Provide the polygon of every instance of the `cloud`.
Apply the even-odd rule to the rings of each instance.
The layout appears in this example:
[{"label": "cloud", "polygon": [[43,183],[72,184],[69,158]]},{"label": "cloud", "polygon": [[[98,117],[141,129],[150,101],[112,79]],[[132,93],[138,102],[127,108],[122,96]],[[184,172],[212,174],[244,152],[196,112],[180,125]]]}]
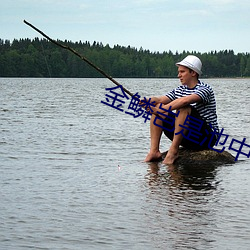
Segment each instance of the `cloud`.
[{"label": "cloud", "polygon": [[136,1],[131,1],[133,2],[137,5],[141,5],[139,6],[145,5],[143,6],[152,5],[157,5],[155,4],[170,2],[167,0],[134,0]]},{"label": "cloud", "polygon": [[85,10],[89,8],[90,7],[89,4],[83,3],[82,2],[79,6],[80,11],[81,10]]},{"label": "cloud", "polygon": [[208,1],[203,1],[210,5],[226,5],[241,2],[237,0],[212,0]]},{"label": "cloud", "polygon": [[185,0],[181,1],[167,0],[128,0],[124,1],[110,0],[53,0],[19,0],[17,1],[4,1],[1,6],[1,27],[2,37],[9,39],[23,37],[34,37],[34,31],[29,29],[23,25],[22,20],[25,19],[46,32],[56,38],[63,39],[67,38],[73,41],[81,40],[100,41],[105,43],[137,46],[152,50],[164,50],[169,48],[173,50],[192,49],[207,51],[209,49],[221,49],[221,47],[235,48],[239,51],[244,51],[249,50],[249,40],[250,18],[249,12],[250,4],[250,0]]},{"label": "cloud", "polygon": [[237,11],[238,9],[242,9],[249,8],[250,6],[250,2],[247,0],[240,0],[242,1],[236,0],[211,0],[207,1],[205,0],[201,0],[197,3],[203,3],[205,7],[208,7],[213,9],[214,10],[219,10],[225,12],[229,10],[231,11],[232,10]]}]

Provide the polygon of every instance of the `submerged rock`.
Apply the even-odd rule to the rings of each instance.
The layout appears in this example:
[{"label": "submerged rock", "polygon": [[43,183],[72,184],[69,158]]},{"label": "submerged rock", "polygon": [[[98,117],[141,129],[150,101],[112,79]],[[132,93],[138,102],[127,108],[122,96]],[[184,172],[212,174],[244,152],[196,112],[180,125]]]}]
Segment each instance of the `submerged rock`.
[{"label": "submerged rock", "polygon": [[[177,160],[176,160],[174,164],[183,165],[191,164],[200,165],[214,165],[231,164],[235,163],[235,157],[228,152],[227,151],[223,151],[222,153],[217,152],[214,150],[208,149],[210,150],[204,150],[198,151],[183,149],[182,147],[179,152],[179,156]],[[162,156],[164,160],[167,153],[166,151]]]}]

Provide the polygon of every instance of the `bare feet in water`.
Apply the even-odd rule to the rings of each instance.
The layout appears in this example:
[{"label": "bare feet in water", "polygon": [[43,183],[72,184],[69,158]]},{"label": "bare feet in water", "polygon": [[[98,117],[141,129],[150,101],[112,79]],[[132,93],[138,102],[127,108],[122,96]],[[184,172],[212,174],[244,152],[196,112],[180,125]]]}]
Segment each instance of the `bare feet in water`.
[{"label": "bare feet in water", "polygon": [[144,162],[148,162],[155,161],[161,159],[162,155],[160,152],[160,151],[151,152],[151,150],[146,157],[144,161]]},{"label": "bare feet in water", "polygon": [[178,155],[178,150],[176,151],[177,150],[172,150],[170,149],[167,154],[164,160],[163,159],[163,164],[165,164],[169,165],[173,164],[176,159],[178,158],[179,154]]}]

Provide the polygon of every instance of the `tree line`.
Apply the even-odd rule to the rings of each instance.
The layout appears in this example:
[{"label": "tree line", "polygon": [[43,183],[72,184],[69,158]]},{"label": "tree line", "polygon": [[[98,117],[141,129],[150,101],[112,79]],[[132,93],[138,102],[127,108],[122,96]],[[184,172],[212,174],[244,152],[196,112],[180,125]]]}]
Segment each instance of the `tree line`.
[{"label": "tree line", "polygon": [[[235,54],[233,50],[213,51],[205,53],[201,53],[194,51],[190,51],[177,52],[167,51],[162,53],[156,52],[151,52],[142,48],[138,49],[130,46],[127,47],[118,45],[111,47],[98,42],[91,44],[87,41],[74,42],[65,40],[64,42],[57,40],[61,43],[72,48],[110,75],[117,78],[122,77],[140,77],[144,78],[157,77],[177,77],[177,70],[175,63],[183,59],[186,55],[191,54],[197,55],[202,61],[203,65],[203,77],[250,77],[250,53],[241,53]],[[99,72],[77,57],[72,53],[57,46],[45,39],[38,38],[32,39],[14,39],[13,41],[0,39],[0,77],[61,77],[74,78],[102,77]]]}]

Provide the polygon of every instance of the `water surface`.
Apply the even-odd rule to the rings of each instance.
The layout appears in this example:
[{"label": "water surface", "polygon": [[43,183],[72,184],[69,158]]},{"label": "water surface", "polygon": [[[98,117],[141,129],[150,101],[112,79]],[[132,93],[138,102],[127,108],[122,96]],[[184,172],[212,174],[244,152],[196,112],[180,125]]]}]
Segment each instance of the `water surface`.
[{"label": "water surface", "polygon": [[[0,249],[249,249],[250,241],[250,200],[249,196],[250,170],[249,159],[245,156],[240,156],[240,160],[235,164],[230,165],[198,167],[194,165],[186,167],[167,167],[161,164],[148,164],[142,162],[149,148],[149,123],[144,123],[142,118],[136,118],[100,103],[105,100],[106,88],[114,87],[113,83],[105,79],[2,79],[0,81],[0,198]],[[213,86],[216,96],[220,126],[230,136],[226,145],[233,139],[250,141],[250,79],[209,79],[205,81]],[[178,79],[117,79],[133,93],[138,92],[141,96],[160,95],[179,85]],[[170,144],[166,138],[161,145],[161,150],[167,150]]]}]

